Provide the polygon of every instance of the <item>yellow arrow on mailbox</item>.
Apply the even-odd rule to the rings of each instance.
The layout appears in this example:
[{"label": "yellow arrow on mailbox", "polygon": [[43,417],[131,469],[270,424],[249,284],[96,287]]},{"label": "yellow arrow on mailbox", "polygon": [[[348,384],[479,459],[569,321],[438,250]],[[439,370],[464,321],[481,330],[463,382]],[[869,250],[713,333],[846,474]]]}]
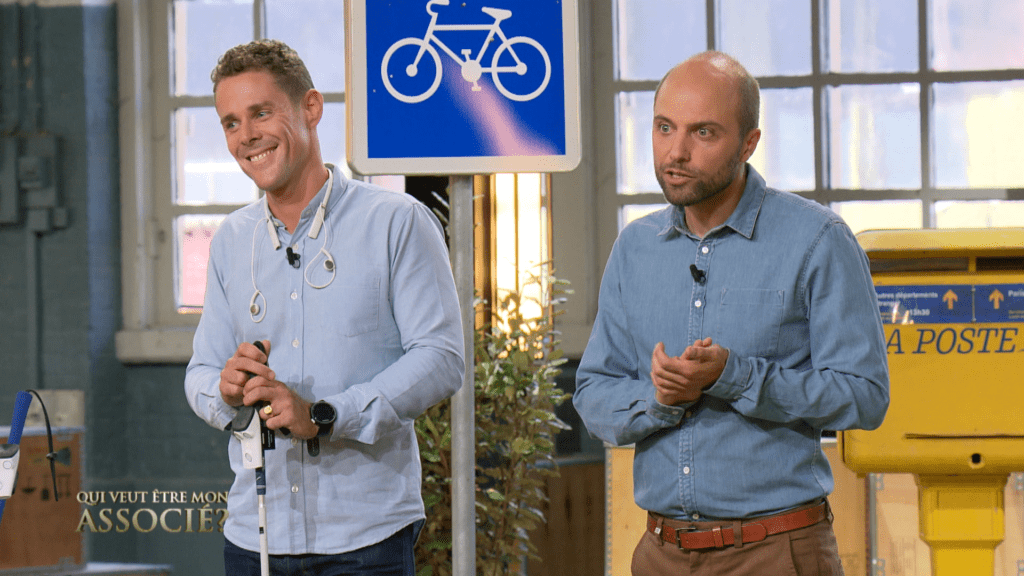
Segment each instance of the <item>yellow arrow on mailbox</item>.
[{"label": "yellow arrow on mailbox", "polygon": [[947,302],[948,309],[952,310],[954,306],[954,303],[958,301],[958,297],[955,292],[950,289],[943,297],[943,301]]},{"label": "yellow arrow on mailbox", "polygon": [[989,300],[994,304],[994,309],[999,310],[1001,301],[1005,299],[1005,297],[998,289],[994,289],[989,298]]}]

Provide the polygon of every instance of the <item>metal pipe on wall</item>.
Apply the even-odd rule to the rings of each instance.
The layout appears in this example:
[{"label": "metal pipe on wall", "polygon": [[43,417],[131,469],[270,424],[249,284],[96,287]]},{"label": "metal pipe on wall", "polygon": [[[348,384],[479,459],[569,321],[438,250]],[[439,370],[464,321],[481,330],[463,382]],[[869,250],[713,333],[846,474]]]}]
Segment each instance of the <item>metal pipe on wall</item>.
[{"label": "metal pipe on wall", "polygon": [[26,227],[25,241],[26,245],[26,307],[27,315],[26,354],[28,366],[28,379],[23,387],[36,390],[44,388],[41,371],[42,339],[42,318],[40,301],[41,284],[39,280],[40,269],[39,264],[39,235],[29,227]]},{"label": "metal pipe on wall", "polygon": [[[24,386],[31,389],[45,389],[42,369],[44,324],[42,311],[41,252],[42,235],[55,229],[55,210],[59,210],[66,225],[66,211],[59,207],[54,174],[58,159],[56,145],[39,145],[43,117],[41,55],[42,20],[40,6],[34,2],[0,6],[0,57],[5,65],[0,68],[2,78],[0,92],[0,130],[5,136],[0,144],[1,161],[0,194],[4,194],[2,224],[25,224],[26,332],[26,354],[27,374]],[[41,137],[49,144],[53,138]]]},{"label": "metal pipe on wall", "polygon": [[0,62],[18,64],[10,66],[0,66],[0,128],[0,132],[5,133],[11,132],[17,129],[19,122],[20,94],[20,66],[21,58],[20,49],[21,7],[17,3],[0,5]]}]

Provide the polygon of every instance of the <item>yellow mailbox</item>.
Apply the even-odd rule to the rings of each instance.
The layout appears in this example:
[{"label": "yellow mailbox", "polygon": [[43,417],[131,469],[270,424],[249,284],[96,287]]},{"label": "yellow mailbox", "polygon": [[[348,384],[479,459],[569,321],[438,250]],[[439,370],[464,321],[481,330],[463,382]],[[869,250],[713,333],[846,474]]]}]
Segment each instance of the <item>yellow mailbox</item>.
[{"label": "yellow mailbox", "polygon": [[995,547],[1004,539],[1003,491],[1009,474],[1024,469],[1024,229],[869,231],[857,235],[870,260],[888,347],[891,401],[884,424],[875,431],[856,430],[839,433],[839,447],[845,465],[857,472],[915,473],[918,482],[921,537],[931,547],[934,576],[993,575]]}]

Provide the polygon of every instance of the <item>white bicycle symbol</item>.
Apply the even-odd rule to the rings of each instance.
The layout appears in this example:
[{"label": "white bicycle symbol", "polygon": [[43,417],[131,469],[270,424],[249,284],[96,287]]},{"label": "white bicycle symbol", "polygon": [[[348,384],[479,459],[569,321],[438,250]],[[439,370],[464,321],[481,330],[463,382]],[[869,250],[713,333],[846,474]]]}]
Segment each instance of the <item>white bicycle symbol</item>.
[{"label": "white bicycle symbol", "polygon": [[[429,0],[425,8],[432,17],[424,39],[412,37],[402,39],[394,43],[386,52],[381,63],[381,75],[388,92],[401,102],[416,103],[425,100],[436,92],[442,77],[442,68],[440,56],[432,41],[460,65],[463,78],[473,84],[473,91],[481,90],[477,82],[485,72],[490,72],[495,86],[507,98],[517,101],[529,101],[543,92],[549,82],[551,74],[550,59],[545,49],[534,39],[523,36],[507,38],[500,27],[500,23],[512,15],[511,10],[483,7],[481,11],[494,18],[493,24],[479,25],[437,25],[438,14],[430,9],[433,4],[447,6],[450,0]],[[418,50],[412,62],[400,68],[399,77],[415,78],[420,72],[420,61],[425,53],[430,55],[434,63],[434,78],[430,86],[422,93],[410,95],[400,92],[391,82],[396,72],[389,72],[389,65],[396,52],[405,46],[417,46]],[[528,72],[527,64],[515,51],[527,48],[535,49],[543,60],[544,71],[543,79],[537,88],[525,94],[512,93],[502,82],[501,76],[508,74],[523,76]],[[487,30],[488,35],[475,58],[471,58],[472,49],[461,49],[464,60],[457,55],[442,41],[435,36],[436,31],[454,31]],[[481,65],[485,51],[496,34],[502,41],[496,50],[488,69]],[[516,64],[501,66],[498,62],[507,51]]]}]

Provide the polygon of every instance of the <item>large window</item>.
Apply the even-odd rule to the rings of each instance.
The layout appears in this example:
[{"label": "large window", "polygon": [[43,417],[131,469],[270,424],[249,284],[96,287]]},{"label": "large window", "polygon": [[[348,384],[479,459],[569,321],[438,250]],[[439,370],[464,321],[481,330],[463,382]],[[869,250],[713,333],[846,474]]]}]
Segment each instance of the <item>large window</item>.
[{"label": "large window", "polygon": [[125,330],[118,336],[119,355],[126,360],[181,360],[190,354],[191,335],[203,302],[209,244],[215,229],[228,213],[258,198],[258,191],[229,155],[216,113],[210,74],[220,55],[233,46],[264,37],[278,38],[295,49],[308,67],[317,89],[325,96],[325,111],[318,130],[324,160],[345,170],[345,79],[343,3],[332,0],[159,0],[151,3],[140,0],[121,3],[119,14],[122,64],[122,146],[124,150],[125,230]]},{"label": "large window", "polygon": [[[220,55],[233,46],[264,37],[279,38],[297,51],[304,60],[318,90],[325,94],[325,112],[318,130],[324,160],[344,168],[344,73],[343,4],[328,0],[259,0],[244,2],[234,0],[171,0],[168,5],[171,12],[168,43],[168,74],[160,76],[167,81],[169,133],[156,153],[170,157],[170,192],[166,205],[157,207],[173,215],[173,225],[168,233],[174,238],[173,251],[168,253],[173,267],[173,313],[195,313],[202,310],[205,273],[210,238],[225,214],[257,198],[255,184],[241,172],[233,158],[229,155],[215,110],[210,73]],[[161,108],[155,121],[162,121],[164,112]]]},{"label": "large window", "polygon": [[[669,67],[700,51],[713,47],[733,54],[757,76],[762,86],[761,141],[751,163],[777,188],[793,191],[832,207],[857,230],[885,227],[971,227],[1024,225],[1024,133],[1018,127],[1024,124],[1024,5],[1018,0],[805,0],[578,0],[580,12],[583,131],[586,144],[582,167],[572,174],[554,176],[552,221],[560,276],[572,280],[575,292],[561,321],[569,353],[583,352],[596,304],[597,282],[617,231],[625,223],[665,203],[653,174],[650,131],[654,88]],[[325,160],[345,169],[344,4],[336,0],[118,0],[123,216],[124,330],[118,336],[118,355],[128,361],[180,361],[188,358],[204,287],[206,252],[213,231],[226,214],[256,198],[257,191],[228,154],[215,117],[209,75],[217,57],[229,47],[260,37],[278,37],[298,49],[328,103],[319,130]]]},{"label": "large window", "polygon": [[[345,152],[345,68],[344,3],[338,0],[126,0],[119,4],[122,106],[124,282],[124,329],[118,334],[118,356],[128,362],[181,362],[190,358],[193,330],[202,309],[210,242],[215,231],[227,214],[257,199],[259,192],[228,152],[216,111],[210,74],[219,56],[231,47],[260,38],[278,38],[296,50],[308,68],[317,89],[325,96],[325,111],[317,130],[323,157],[351,178]],[[548,179],[535,175],[498,175],[492,184],[499,205],[494,216],[499,225],[511,219],[513,231],[498,239],[498,287],[516,287],[519,272],[546,260]],[[397,191],[405,191],[408,183],[404,177],[382,176],[365,179]]]},{"label": "large window", "polygon": [[732,54],[758,79],[762,87],[761,142],[750,163],[776,188],[797,192],[832,207],[857,231],[872,228],[963,227],[1023,225],[1024,173],[1018,168],[1024,160],[1024,132],[1014,128],[1024,123],[1024,52],[1019,48],[1024,29],[1024,5],[1018,0],[792,0],[609,0],[613,46],[609,100],[596,104],[608,110],[596,117],[613,118],[615,139],[614,160],[615,190],[602,226],[626,223],[665,202],[653,174],[650,137],[654,87],[671,66],[698,52],[713,48]]}]

